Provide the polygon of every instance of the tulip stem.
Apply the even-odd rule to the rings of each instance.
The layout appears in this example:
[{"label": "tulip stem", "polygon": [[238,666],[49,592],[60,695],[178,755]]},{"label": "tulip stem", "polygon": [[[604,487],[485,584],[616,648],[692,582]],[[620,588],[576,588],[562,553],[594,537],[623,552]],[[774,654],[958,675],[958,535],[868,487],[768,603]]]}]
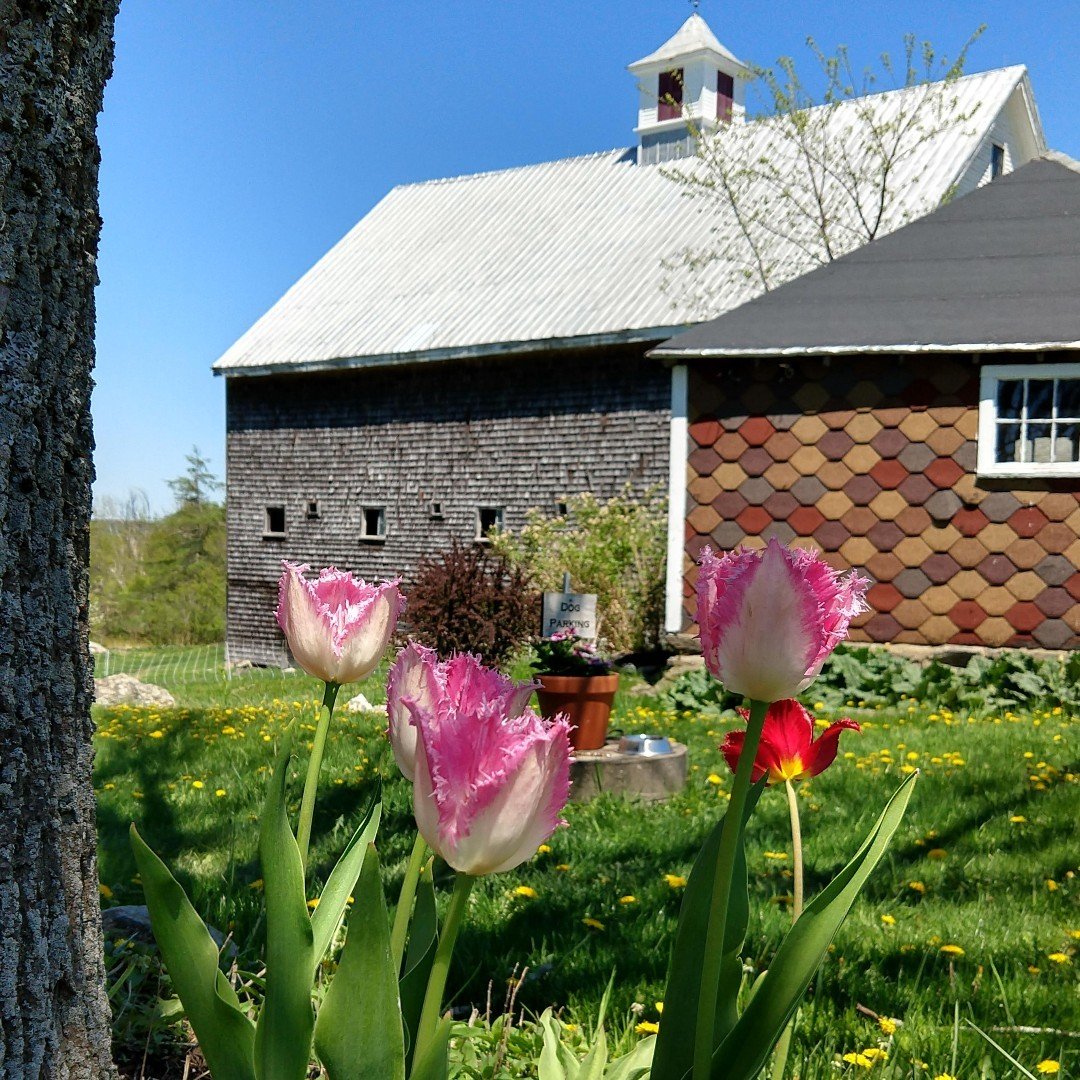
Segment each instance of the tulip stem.
[{"label": "tulip stem", "polygon": [[339,684],[326,681],[323,702],[323,711],[318,723],[310,756],[301,805],[297,837],[302,862],[306,872],[311,831],[319,777],[327,736],[335,705]]},{"label": "tulip stem", "polygon": [[427,986],[417,1033],[417,1042],[413,1060],[421,1061],[435,1032],[441,1012],[443,995],[451,957],[467,905],[468,898],[475,878],[459,871],[456,878],[448,910],[445,918]]},{"label": "tulip stem", "polygon": [[[793,846],[793,890],[792,925],[796,922],[802,914],[804,899],[804,882],[803,855],[800,817],[795,788],[791,780],[785,780]],[[776,1047],[771,1070],[772,1080],[782,1080],[786,1065],[796,1018],[792,1017],[786,1026]]]},{"label": "tulip stem", "polygon": [[786,780],[785,785],[789,810],[793,847],[793,894],[792,923],[794,924],[802,914],[804,897],[803,853],[799,810],[794,786],[791,780]]},{"label": "tulip stem", "polygon": [[713,1041],[719,983],[727,926],[727,917],[731,894],[734,868],[742,832],[743,819],[755,759],[768,706],[767,702],[751,700],[746,733],[738,761],[714,874],[712,897],[702,961],[702,972],[697,1011],[692,1080],[709,1080],[712,1070]]},{"label": "tulip stem", "polygon": [[391,953],[394,971],[399,973],[404,952],[404,948],[418,882],[423,864],[427,854],[427,845],[418,831],[414,844],[398,900],[391,936]]}]

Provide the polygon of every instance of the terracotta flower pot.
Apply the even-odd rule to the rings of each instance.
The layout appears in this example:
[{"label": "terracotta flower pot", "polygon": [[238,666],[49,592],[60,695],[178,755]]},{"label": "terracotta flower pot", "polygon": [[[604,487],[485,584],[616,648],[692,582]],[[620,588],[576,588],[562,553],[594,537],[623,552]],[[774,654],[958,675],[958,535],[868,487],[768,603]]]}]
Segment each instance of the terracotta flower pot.
[{"label": "terracotta flower pot", "polygon": [[606,738],[611,710],[618,684],[618,674],[575,676],[541,674],[536,677],[540,684],[537,694],[541,716],[552,717],[559,713],[567,715],[572,728],[570,738],[574,750],[590,750],[602,747]]}]

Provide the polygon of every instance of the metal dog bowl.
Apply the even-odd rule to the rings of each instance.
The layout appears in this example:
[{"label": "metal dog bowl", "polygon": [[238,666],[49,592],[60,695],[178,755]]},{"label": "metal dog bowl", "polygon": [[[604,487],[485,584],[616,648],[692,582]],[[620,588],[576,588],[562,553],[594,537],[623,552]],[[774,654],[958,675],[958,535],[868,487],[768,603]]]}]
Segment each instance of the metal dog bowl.
[{"label": "metal dog bowl", "polygon": [[642,733],[624,734],[620,739],[618,748],[622,753],[644,757],[655,757],[669,755],[673,753],[671,742],[667,737]]}]

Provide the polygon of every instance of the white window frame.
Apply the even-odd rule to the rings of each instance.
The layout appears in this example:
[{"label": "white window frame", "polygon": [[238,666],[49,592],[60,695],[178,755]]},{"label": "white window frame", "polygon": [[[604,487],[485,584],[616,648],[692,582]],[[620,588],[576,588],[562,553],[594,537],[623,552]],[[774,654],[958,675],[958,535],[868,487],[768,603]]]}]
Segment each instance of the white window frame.
[{"label": "white window frame", "polygon": [[[377,504],[366,504],[361,508],[360,523],[360,536],[363,541],[370,542],[381,542],[386,540],[387,534],[387,514],[385,505]],[[381,514],[382,522],[382,532],[367,532],[367,516],[370,511],[376,511]]]},{"label": "white window frame", "polygon": [[997,408],[998,386],[1001,381],[1021,379],[1035,380],[1044,379],[1080,379],[1080,362],[1039,362],[1030,364],[983,365],[980,374],[980,392],[977,470],[979,476],[994,477],[1068,478],[1080,476],[1080,462],[999,462],[995,460],[997,437]]}]

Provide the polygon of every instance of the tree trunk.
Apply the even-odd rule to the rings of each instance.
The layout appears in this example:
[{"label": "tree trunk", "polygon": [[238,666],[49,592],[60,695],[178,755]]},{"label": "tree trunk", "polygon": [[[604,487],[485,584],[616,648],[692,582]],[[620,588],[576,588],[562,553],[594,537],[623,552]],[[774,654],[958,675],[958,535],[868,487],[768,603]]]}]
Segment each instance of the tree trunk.
[{"label": "tree trunk", "polygon": [[112,1077],[108,1004],[105,999],[96,859],[90,708],[92,687],[88,653],[87,572],[92,436],[89,406],[94,349],[94,290],[99,231],[96,122],[112,60],[112,31],[119,0],[0,0],[0,813],[0,1077],[22,1080]]}]

